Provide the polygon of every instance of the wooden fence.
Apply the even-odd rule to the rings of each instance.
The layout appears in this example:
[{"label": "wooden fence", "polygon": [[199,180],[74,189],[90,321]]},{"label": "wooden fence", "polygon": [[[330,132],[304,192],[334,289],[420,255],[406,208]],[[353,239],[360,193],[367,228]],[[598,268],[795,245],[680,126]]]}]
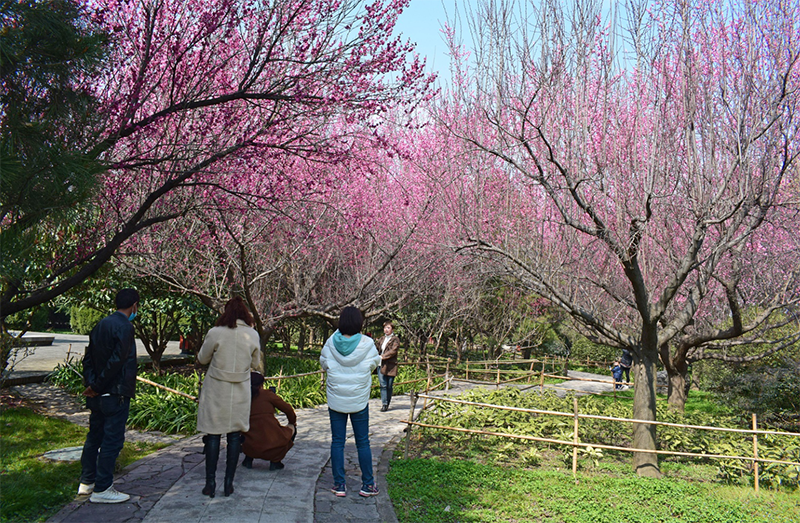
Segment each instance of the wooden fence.
[{"label": "wooden fence", "polygon": [[[522,360],[484,360],[471,362],[467,359],[463,379],[459,378],[454,374],[455,366],[451,366],[452,360],[427,357],[426,361],[402,362],[398,365],[419,367],[424,365],[426,369],[426,377],[402,382],[395,382],[395,386],[421,382],[426,381],[425,392],[444,387],[448,391],[452,381],[457,380],[479,385],[493,385],[498,388],[502,385],[514,383],[525,380],[530,384],[535,377],[541,390],[545,387],[545,378],[552,378],[567,381],[581,381],[614,384],[614,380],[602,380],[586,378],[567,377],[562,375],[545,373],[548,363],[554,371],[563,364],[555,358],[549,361],[536,359]],[[280,392],[283,381],[313,375],[320,375],[320,386],[324,388],[325,371],[321,370],[284,376],[282,366],[277,376],[265,376],[265,381],[276,381],[276,391]],[[197,401],[197,397],[190,395],[137,376],[137,380],[147,384]],[[530,368],[526,370],[502,370],[499,365],[530,364]],[[475,374],[480,375],[490,374],[497,378],[492,381],[474,379]],[[512,375],[516,377],[508,379],[500,379],[504,375]],[[534,370],[535,364],[542,364],[539,371]],[[444,365],[444,372],[437,373],[437,364],[440,370]],[[621,384],[632,385],[628,381]],[[475,365],[484,367],[476,369]],[[616,387],[613,394],[616,398]],[[550,387],[558,388],[555,384]],[[470,380],[470,373],[474,375]],[[497,368],[489,368],[490,365]],[[437,380],[441,380],[437,385]]]},{"label": "wooden fence", "polygon": [[[408,457],[411,433],[414,426],[476,434],[548,443],[573,447],[572,466],[573,475],[577,472],[578,447],[637,453],[646,453],[710,459],[735,459],[754,462],[754,491],[759,492],[759,463],[771,463],[789,465],[800,467],[800,462],[758,458],[758,435],[778,435],[791,436],[800,438],[800,433],[761,430],[757,428],[757,414],[752,415],[753,429],[743,429],[690,425],[664,422],[584,414],[578,412],[578,398],[573,398],[573,413],[486,404],[413,392],[411,396],[411,404],[408,418],[404,421],[408,426],[404,454],[404,458]],[[743,456],[656,450],[632,448],[601,444],[580,442],[579,437],[579,419],[593,419],[627,423],[674,427],[688,429],[753,434],[753,456]],[[569,417],[573,418],[573,441],[568,441],[524,435],[511,434],[507,433],[428,424],[414,421],[417,401],[421,398],[427,401],[440,401],[486,408],[552,416]]]}]

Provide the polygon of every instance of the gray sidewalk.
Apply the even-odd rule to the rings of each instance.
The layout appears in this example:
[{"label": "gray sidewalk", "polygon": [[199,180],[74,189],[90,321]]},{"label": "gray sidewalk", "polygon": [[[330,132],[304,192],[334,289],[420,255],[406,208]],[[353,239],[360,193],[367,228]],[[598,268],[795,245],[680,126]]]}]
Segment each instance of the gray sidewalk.
[{"label": "gray sidewalk", "polygon": [[233,494],[226,498],[221,494],[224,472],[225,450],[221,451],[217,477],[217,496],[212,499],[202,495],[205,472],[200,435],[190,437],[134,463],[115,479],[115,488],[131,495],[130,502],[114,505],[91,504],[85,497],[75,500],[50,519],[50,523],[107,523],[114,522],[137,523],[249,522],[290,523],[301,522],[340,523],[395,522],[396,518],[386,491],[385,477],[392,449],[402,435],[409,408],[409,396],[400,396],[393,399],[391,411],[380,412],[380,400],[370,400],[370,441],[377,484],[381,492],[378,496],[363,498],[358,495],[361,484],[356,451],[350,426],[345,450],[348,496],[339,499],[329,491],[333,481],[329,468],[330,434],[327,407],[298,410],[298,436],[294,447],[284,459],[285,470],[269,471],[269,462],[256,460],[252,469],[237,467]]},{"label": "gray sidewalk", "polygon": [[[352,430],[349,426],[345,454],[348,496],[340,499],[330,492],[333,481],[330,469],[330,429],[326,406],[298,410],[298,436],[294,447],[284,459],[285,470],[269,471],[269,462],[256,460],[252,469],[242,468],[240,456],[234,484],[235,492],[227,498],[222,495],[225,455],[225,449],[221,450],[217,476],[217,496],[212,499],[201,494],[205,473],[201,436],[197,435],[182,440],[131,465],[115,479],[115,488],[132,496],[130,502],[114,505],[92,504],[84,497],[75,500],[50,519],[48,523],[193,523],[197,522],[240,523],[340,523],[397,522],[385,481],[393,449],[402,437],[410,405],[408,395],[393,398],[392,407],[388,412],[380,412],[380,400],[370,400],[370,439],[376,483],[381,492],[378,496],[363,498],[358,495],[361,484]],[[577,390],[613,390],[612,384],[584,382],[571,382]],[[466,383],[454,383],[455,388],[450,392],[456,394],[474,386]],[[604,378],[602,376],[585,374],[586,377]]]},{"label": "gray sidewalk", "polygon": [[[25,337],[54,337],[52,345],[38,346],[17,351],[18,358],[13,364],[13,369],[10,374],[10,378],[17,378],[44,375],[50,372],[59,364],[63,363],[68,356],[81,360],[89,339],[89,335],[28,332]],[[169,357],[176,357],[181,356],[178,341],[169,341],[164,356]],[[142,342],[137,337],[136,341],[138,357],[149,361],[149,356]]]}]

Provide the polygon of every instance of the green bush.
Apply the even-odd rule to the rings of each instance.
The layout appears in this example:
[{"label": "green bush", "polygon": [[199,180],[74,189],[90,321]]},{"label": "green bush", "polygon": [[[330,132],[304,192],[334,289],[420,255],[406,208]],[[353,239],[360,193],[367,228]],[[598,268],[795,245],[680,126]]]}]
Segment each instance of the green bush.
[{"label": "green bush", "polygon": [[82,307],[74,306],[70,308],[70,324],[72,331],[77,334],[88,335],[97,323],[107,315],[106,313],[90,307]]},{"label": "green bush", "polygon": [[35,331],[45,331],[48,325],[50,309],[47,307],[39,307],[33,310],[27,310],[19,312],[9,316],[5,320],[6,326],[12,329]]},{"label": "green bush", "polygon": [[787,358],[781,363],[774,365],[762,365],[744,368],[721,383],[719,387],[723,400],[734,409],[744,413],[757,413],[760,417],[767,416],[776,420],[781,418],[794,419],[800,412],[800,361],[793,361]]}]

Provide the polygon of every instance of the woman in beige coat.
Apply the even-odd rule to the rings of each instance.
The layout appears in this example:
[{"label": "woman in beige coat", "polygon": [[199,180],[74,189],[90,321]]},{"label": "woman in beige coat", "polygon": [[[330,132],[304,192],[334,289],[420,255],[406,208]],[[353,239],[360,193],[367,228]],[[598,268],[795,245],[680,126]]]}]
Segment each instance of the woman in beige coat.
[{"label": "woman in beige coat", "polygon": [[216,326],[209,331],[197,356],[197,360],[202,364],[209,364],[200,394],[197,424],[197,431],[207,433],[203,438],[206,458],[206,483],[202,493],[211,497],[215,497],[217,461],[219,457],[221,434],[227,434],[227,451],[224,484],[224,495],[229,496],[233,491],[233,481],[241,444],[241,432],[249,431],[249,419],[251,398],[250,383],[250,371],[261,369],[260,343],[258,333],[252,328],[253,319],[241,298],[237,296],[226,303],[224,313],[216,322]]}]

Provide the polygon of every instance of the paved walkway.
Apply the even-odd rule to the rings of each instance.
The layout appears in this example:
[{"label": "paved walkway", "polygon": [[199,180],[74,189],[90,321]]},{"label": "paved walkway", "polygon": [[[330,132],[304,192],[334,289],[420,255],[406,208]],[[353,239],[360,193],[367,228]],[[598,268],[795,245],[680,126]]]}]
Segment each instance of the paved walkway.
[{"label": "paved walkway", "polygon": [[48,521],[52,523],[103,523],[118,522],[133,523],[254,522],[287,523],[303,522],[338,523],[395,522],[396,518],[387,493],[385,477],[393,448],[402,435],[409,408],[409,396],[399,396],[392,401],[392,410],[380,412],[380,400],[370,400],[370,440],[377,486],[382,491],[377,497],[363,498],[358,495],[361,484],[356,451],[350,429],[345,450],[348,496],[340,499],[331,493],[332,477],[329,464],[330,450],[330,431],[326,407],[298,410],[298,435],[295,445],[284,460],[286,467],[279,471],[269,471],[268,462],[256,460],[251,470],[238,466],[234,483],[235,491],[228,499],[222,495],[225,449],[221,450],[217,478],[217,496],[212,499],[201,494],[205,473],[200,434],[184,439],[129,466],[115,481],[115,488],[132,495],[130,502],[113,505],[89,504],[85,497],[77,498]]},{"label": "paved walkway", "polygon": [[[50,372],[59,364],[63,363],[68,356],[78,359],[82,358],[89,339],[87,335],[30,332],[24,336],[38,337],[42,336],[54,338],[52,345],[22,348],[15,352],[16,359],[8,378],[37,378]],[[177,341],[169,341],[164,354],[166,358],[180,356],[180,350]],[[149,361],[149,356],[142,342],[137,338],[137,355],[141,360]]]},{"label": "paved walkway", "polygon": [[[88,503],[88,496],[78,497],[50,519],[49,523],[188,523],[201,522],[338,523],[397,522],[385,481],[393,450],[402,437],[410,406],[409,396],[398,396],[393,400],[391,411],[380,412],[380,400],[370,400],[370,438],[376,482],[381,492],[377,497],[363,498],[358,495],[361,484],[356,450],[350,426],[345,451],[348,496],[340,499],[331,493],[332,477],[329,460],[330,434],[327,410],[325,406],[298,410],[298,434],[295,446],[285,458],[286,469],[269,472],[268,462],[256,460],[252,469],[237,467],[234,494],[227,498],[222,495],[225,449],[221,450],[217,478],[217,497],[211,499],[201,494],[205,473],[200,434],[185,438],[130,465],[115,480],[115,487],[131,495],[130,502],[112,505]],[[572,381],[559,387],[597,392],[613,390],[611,384]],[[24,385],[26,397],[35,401],[51,393],[49,385]],[[52,413],[82,424],[81,414],[68,406]],[[163,435],[127,431],[129,440],[170,438]],[[475,385],[462,382],[454,382],[453,395]],[[580,377],[602,379],[606,376],[580,373]],[[530,387],[534,393],[539,387]]]}]

